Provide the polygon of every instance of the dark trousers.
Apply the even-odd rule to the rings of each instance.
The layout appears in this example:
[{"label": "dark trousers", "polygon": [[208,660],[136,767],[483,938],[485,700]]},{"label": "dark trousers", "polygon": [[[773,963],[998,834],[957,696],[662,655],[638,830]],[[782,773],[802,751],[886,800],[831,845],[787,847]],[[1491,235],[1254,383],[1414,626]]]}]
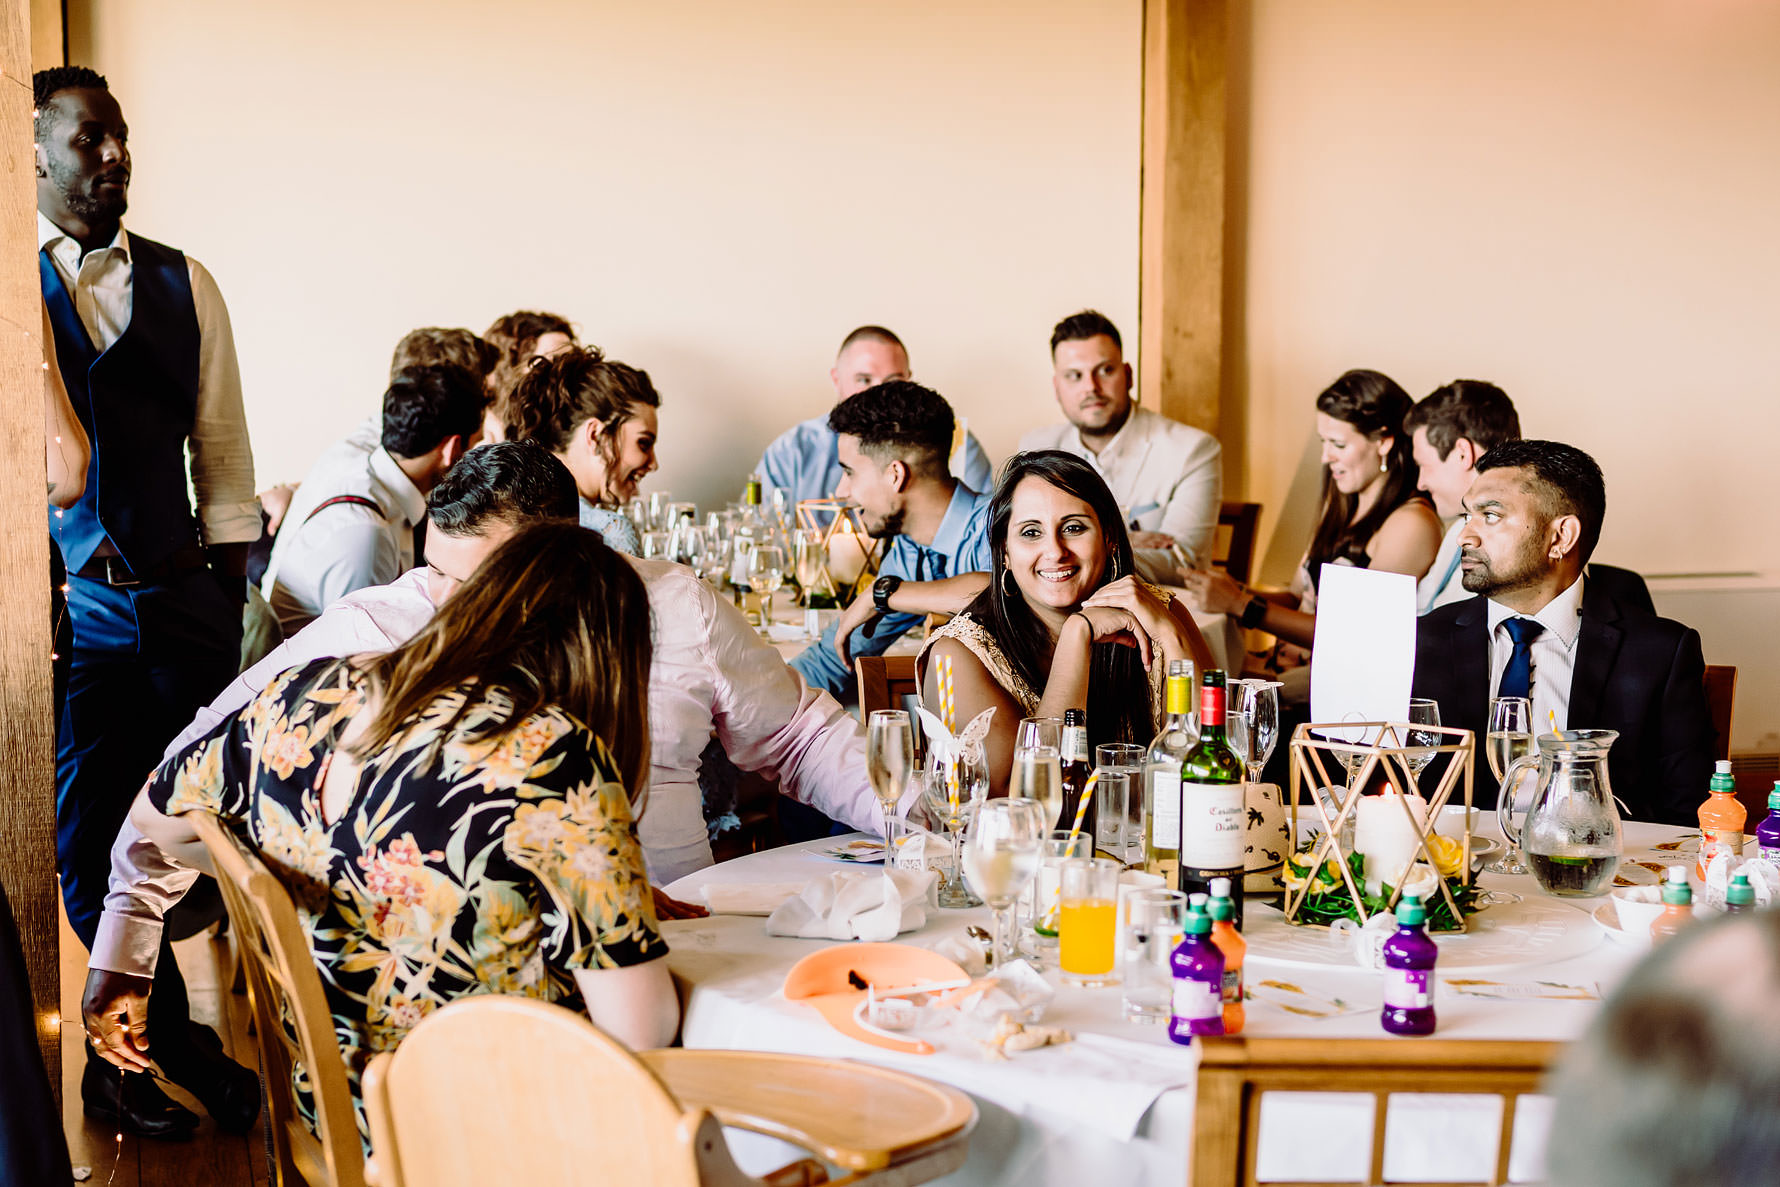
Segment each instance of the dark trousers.
[{"label": "dark trousers", "polygon": [[0,1086],[0,1187],[71,1182],[71,1170],[61,1122],[39,1049],[35,1024],[36,1014],[18,935],[4,892],[0,888]]},{"label": "dark trousers", "polygon": [[[208,570],[194,570],[148,586],[117,588],[79,577],[69,580],[68,613],[74,636],[58,731],[57,776],[57,845],[64,901],[71,927],[84,944],[92,945],[108,886],[111,847],[138,791],[158,765],[165,746],[236,674],[241,638],[241,610]],[[150,1036],[177,1043],[187,1013],[186,990],[169,947],[163,942],[150,1007]]]}]

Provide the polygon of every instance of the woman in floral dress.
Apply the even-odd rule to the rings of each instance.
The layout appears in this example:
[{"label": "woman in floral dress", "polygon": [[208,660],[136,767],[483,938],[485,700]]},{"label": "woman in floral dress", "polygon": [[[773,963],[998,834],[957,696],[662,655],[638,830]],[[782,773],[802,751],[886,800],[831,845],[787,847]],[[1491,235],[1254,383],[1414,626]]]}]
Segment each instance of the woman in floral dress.
[{"label": "woman in floral dress", "polygon": [[[316,661],[277,676],[254,702],[157,771],[139,796],[131,817],[156,855],[133,854],[136,879],[114,878],[103,927],[158,933],[158,920],[198,874],[178,854],[196,838],[181,812],[212,811],[242,835],[291,892],[319,968],[356,1099],[360,1073],[372,1054],[395,1047],[422,1018],[457,998],[480,993],[513,993],[582,1008],[606,1031],[636,1048],[671,1042],[679,1018],[634,825],[649,767],[646,697],[651,646],[649,605],[635,572],[592,533],[565,522],[525,528],[500,547],[411,642],[383,656]],[[153,1036],[144,1030],[147,982],[131,970],[93,969],[86,994],[87,1029],[103,1054],[126,1069],[146,1067]],[[303,1115],[314,1117],[300,1069],[295,1087]],[[154,942],[121,944],[152,959]]]}]

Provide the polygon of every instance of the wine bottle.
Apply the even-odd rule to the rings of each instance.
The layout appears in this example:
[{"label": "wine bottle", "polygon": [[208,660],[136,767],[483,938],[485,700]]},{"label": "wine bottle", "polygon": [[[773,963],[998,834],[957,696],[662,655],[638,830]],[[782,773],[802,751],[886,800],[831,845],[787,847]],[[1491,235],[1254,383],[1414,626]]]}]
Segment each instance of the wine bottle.
[{"label": "wine bottle", "polygon": [[[1061,735],[1061,758],[1062,806],[1057,828],[1073,829],[1077,812],[1091,771],[1085,710],[1067,709],[1064,714]],[[1092,840],[1096,835],[1097,803],[1091,798],[1082,826],[1083,834]]]},{"label": "wine bottle", "polygon": [[1181,763],[1198,738],[1190,716],[1194,667],[1191,661],[1179,660],[1170,662],[1166,679],[1165,706],[1167,715],[1146,756],[1143,787],[1144,833],[1144,869],[1171,882],[1178,877],[1181,836]]},{"label": "wine bottle", "polygon": [[[1197,743],[1181,760],[1181,847],[1179,857],[1180,888],[1187,893],[1209,893],[1213,878],[1229,878],[1233,887],[1241,887],[1246,859],[1244,765],[1228,744],[1225,728],[1226,682],[1224,671],[1207,670],[1201,692],[1200,732]],[[1235,927],[1241,928],[1243,918],[1243,895],[1232,895]]]}]

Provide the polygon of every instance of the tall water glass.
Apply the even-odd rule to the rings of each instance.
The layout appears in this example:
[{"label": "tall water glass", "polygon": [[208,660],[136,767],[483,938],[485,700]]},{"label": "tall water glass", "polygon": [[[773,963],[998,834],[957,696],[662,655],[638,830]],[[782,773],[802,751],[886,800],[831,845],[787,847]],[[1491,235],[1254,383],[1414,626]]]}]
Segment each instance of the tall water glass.
[{"label": "tall water glass", "polygon": [[[867,725],[867,774],[885,821],[886,842],[890,837],[890,821],[894,818],[913,763],[913,728],[908,712],[901,710],[875,710],[870,715]],[[885,866],[886,876],[892,867],[887,848]]]},{"label": "tall water glass", "polygon": [[1069,828],[1051,831],[1041,844],[1037,874],[1034,880],[1031,902],[1031,941],[1035,957],[1042,966],[1044,961],[1055,958],[1059,937],[1061,873],[1064,863],[1071,860],[1092,858],[1093,854],[1093,840],[1085,834],[1074,834]]},{"label": "tall water glass", "polygon": [[1036,874],[1040,842],[1045,833],[1041,807],[1035,802],[1021,797],[986,801],[976,813],[965,839],[963,866],[967,882],[994,911],[994,931],[989,963],[992,970],[1014,958],[1011,946],[1013,907]]},{"label": "tall water glass", "polygon": [[1150,1024],[1166,1022],[1171,1015],[1173,984],[1170,959],[1183,934],[1188,901],[1183,892],[1160,889],[1131,890],[1123,899],[1120,941],[1123,1011],[1127,1021]]},{"label": "tall water glass", "polygon": [[1228,737],[1232,749],[1243,760],[1251,783],[1259,783],[1262,773],[1277,744],[1279,732],[1278,682],[1246,679],[1232,682],[1232,694],[1227,715]]},{"label": "tall water glass", "polygon": [[1110,743],[1097,746],[1095,750],[1096,767],[1101,770],[1123,772],[1129,780],[1125,811],[1122,820],[1111,817],[1105,800],[1098,815],[1099,845],[1130,865],[1132,860],[1132,848],[1135,843],[1140,852],[1144,826],[1142,800],[1143,775],[1148,748],[1138,743]]},{"label": "tall water glass", "polygon": [[1126,860],[1125,844],[1126,822],[1133,781],[1128,772],[1120,768],[1097,767],[1095,771],[1095,784],[1092,792],[1093,800],[1097,804],[1095,838],[1096,847],[1122,863]]},{"label": "tall water glass", "polygon": [[[1524,697],[1497,697],[1491,699],[1485,746],[1486,759],[1499,785],[1513,761],[1531,753],[1533,740],[1531,700]],[[1504,856],[1486,867],[1490,872],[1506,874],[1526,874],[1531,871],[1522,861],[1520,847],[1508,844]],[[1514,797],[1514,789],[1503,785],[1499,787],[1498,796]],[[1508,809],[1513,812],[1514,806],[1511,802]]]}]

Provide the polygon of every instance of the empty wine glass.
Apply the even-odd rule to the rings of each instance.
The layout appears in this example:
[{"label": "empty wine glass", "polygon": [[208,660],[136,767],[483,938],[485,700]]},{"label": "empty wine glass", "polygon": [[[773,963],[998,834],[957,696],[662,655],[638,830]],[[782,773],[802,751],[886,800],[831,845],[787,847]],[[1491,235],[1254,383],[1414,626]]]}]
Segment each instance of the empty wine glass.
[{"label": "empty wine glass", "polygon": [[989,963],[992,971],[1011,959],[1012,917],[1014,905],[1036,875],[1040,843],[1047,832],[1038,803],[1021,797],[986,801],[978,808],[965,839],[962,863],[966,879],[978,895],[994,910],[994,928]]},{"label": "empty wine glass", "polygon": [[988,785],[988,765],[981,742],[957,743],[956,748],[944,757],[933,756],[923,791],[929,813],[948,833],[951,844],[951,876],[941,882],[938,904],[946,908],[963,908],[981,905],[981,901],[972,894],[963,877],[961,847],[962,834],[986,796]]},{"label": "empty wine glass", "polygon": [[1414,698],[1409,703],[1407,720],[1411,727],[1404,735],[1404,761],[1410,772],[1412,785],[1419,791],[1419,776],[1436,755],[1434,748],[1441,744],[1442,738],[1439,732],[1412,728],[1416,725],[1440,726],[1441,722],[1438,702],[1430,699]]},{"label": "empty wine glass", "polygon": [[1234,693],[1227,716],[1227,731],[1231,747],[1244,762],[1250,783],[1257,783],[1276,746],[1279,733],[1278,682],[1259,680],[1233,681]]},{"label": "empty wine glass", "polygon": [[[1533,738],[1531,723],[1532,715],[1530,700],[1524,697],[1497,697],[1491,699],[1485,746],[1486,758],[1499,785],[1512,761],[1531,753]],[[1506,874],[1527,874],[1531,870],[1522,862],[1519,847],[1505,843],[1506,848],[1503,856],[1486,867],[1490,872]],[[1512,814],[1514,789],[1502,784],[1497,795],[1510,797],[1509,809]]]},{"label": "empty wine glass", "polygon": [[757,545],[749,556],[747,574],[750,589],[760,597],[762,630],[771,626],[770,609],[771,599],[783,584],[786,564],[784,549],[775,545]]}]

